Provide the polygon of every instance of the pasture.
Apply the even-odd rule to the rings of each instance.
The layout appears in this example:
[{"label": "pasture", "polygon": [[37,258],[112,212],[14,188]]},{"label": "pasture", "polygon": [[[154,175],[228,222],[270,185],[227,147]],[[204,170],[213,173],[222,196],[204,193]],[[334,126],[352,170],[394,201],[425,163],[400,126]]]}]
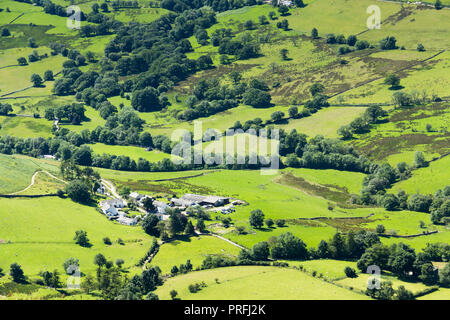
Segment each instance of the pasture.
[{"label": "pasture", "polygon": [[[62,264],[66,259],[73,257],[80,260],[80,270],[85,274],[93,272],[96,267],[93,263],[94,256],[99,253],[103,254],[110,260],[114,261],[119,258],[125,259],[124,268],[132,268],[144,255],[150,246],[152,238],[144,233],[141,228],[124,226],[114,222],[110,221],[93,207],[77,204],[68,199],[61,199],[56,197],[36,199],[0,199],[0,217],[3,223],[0,227],[1,249],[0,265],[4,268],[12,263],[17,262],[22,266],[26,275],[35,275],[44,270],[62,269]],[[73,239],[76,230],[85,230],[92,245],[90,248],[82,247],[76,244]],[[108,237],[113,241],[112,245],[103,244],[103,237]],[[126,243],[122,245],[116,242],[120,238]]]},{"label": "pasture", "polygon": [[185,264],[187,260],[190,260],[194,270],[198,267],[200,267],[204,259],[209,255],[223,255],[231,257],[237,257],[241,249],[223,240],[210,236],[186,237],[184,236],[169,242],[162,245],[150,264],[160,267],[163,274],[168,274],[171,272],[171,268],[176,265],[178,268],[181,264]]},{"label": "pasture", "polygon": [[[163,286],[158,288],[155,292],[162,300],[170,299],[169,291],[174,290],[178,291],[178,297],[184,300],[245,300],[249,298],[260,300],[274,299],[279,300],[348,300],[368,300],[367,296],[344,289],[305,274],[297,270],[274,267],[238,266],[192,272],[187,274],[168,279]],[[208,286],[196,293],[189,293],[188,285],[203,282]]]}]

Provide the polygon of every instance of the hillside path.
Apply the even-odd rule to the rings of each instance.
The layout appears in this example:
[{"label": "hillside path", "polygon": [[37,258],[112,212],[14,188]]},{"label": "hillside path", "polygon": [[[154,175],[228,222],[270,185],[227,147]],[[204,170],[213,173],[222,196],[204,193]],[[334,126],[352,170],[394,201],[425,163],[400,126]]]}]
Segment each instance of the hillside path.
[{"label": "hillside path", "polygon": [[43,170],[39,170],[34,173],[31,179],[31,183],[24,189],[10,194],[8,195],[16,195],[24,192],[31,188],[35,183],[36,176],[41,172],[46,174],[50,176],[50,177],[63,183],[66,184],[67,182],[55,176],[47,171]]}]

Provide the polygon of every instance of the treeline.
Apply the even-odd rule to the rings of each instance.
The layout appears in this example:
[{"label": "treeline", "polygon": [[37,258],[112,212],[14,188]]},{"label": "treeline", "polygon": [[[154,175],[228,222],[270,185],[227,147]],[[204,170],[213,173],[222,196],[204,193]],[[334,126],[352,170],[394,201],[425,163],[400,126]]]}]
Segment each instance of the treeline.
[{"label": "treeline", "polygon": [[[105,47],[105,56],[99,62],[101,69],[101,75],[93,71],[82,73],[77,67],[77,63],[65,63],[61,78],[55,83],[54,93],[58,95],[77,94],[77,99],[81,100],[92,106],[106,101],[107,97],[119,95],[127,97],[126,93],[133,93],[132,106],[137,110],[144,112],[160,110],[169,104],[165,94],[174,84],[195,72],[210,67],[212,62],[210,57],[205,56],[195,60],[187,59],[185,53],[193,50],[191,45],[187,38],[194,34],[194,28],[207,28],[216,23],[215,13],[210,10],[202,9],[200,10],[188,10],[179,15],[172,14],[166,15],[149,24],[132,23],[126,26],[119,26],[116,37]],[[118,77],[133,74],[139,74],[133,79],[118,84]]]},{"label": "treeline", "polygon": [[233,108],[237,107],[241,102],[255,107],[267,107],[271,105],[271,97],[268,92],[269,89],[265,82],[257,79],[252,79],[249,83],[241,82],[240,78],[237,78],[232,85],[221,85],[218,78],[200,80],[194,88],[191,95],[186,98],[185,103],[189,108],[177,114],[178,118],[184,120],[193,120],[201,117],[205,117]]},{"label": "treeline", "polygon": [[[62,17],[67,17],[71,14],[68,14],[66,8],[60,5],[56,4],[49,0],[14,0],[14,1],[31,4],[43,7],[45,13],[52,15],[56,15]],[[80,17],[81,21],[85,21],[86,19],[86,15],[82,12],[80,12]]]},{"label": "treeline", "polygon": [[198,9],[203,7],[208,6],[214,9],[214,11],[219,12],[235,9],[241,8],[245,6],[250,6],[263,3],[263,1],[258,0],[162,0],[161,3],[161,7],[165,9],[177,12],[182,12],[191,9]]}]

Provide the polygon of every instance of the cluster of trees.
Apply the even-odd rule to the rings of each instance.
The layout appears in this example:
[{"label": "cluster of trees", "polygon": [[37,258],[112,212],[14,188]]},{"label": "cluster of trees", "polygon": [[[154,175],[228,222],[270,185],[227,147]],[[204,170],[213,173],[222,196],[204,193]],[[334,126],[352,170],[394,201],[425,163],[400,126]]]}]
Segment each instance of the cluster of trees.
[{"label": "cluster of trees", "polygon": [[257,79],[253,79],[247,83],[241,81],[240,73],[234,72],[229,76],[234,79],[232,85],[221,85],[218,78],[208,79],[203,79],[199,81],[193,90],[192,95],[188,96],[185,102],[188,108],[177,115],[179,119],[192,120],[201,117],[206,117],[231,108],[237,107],[240,102],[256,107],[266,107],[271,105],[271,95],[266,91],[270,90],[265,82]]},{"label": "cluster of trees", "polygon": [[187,260],[186,264],[180,264],[180,266],[179,267],[175,265],[171,268],[171,273],[172,275],[183,274],[190,272],[193,268],[193,266],[190,261],[191,260]]},{"label": "cluster of trees", "polygon": [[362,116],[358,117],[352,121],[349,125],[344,125],[338,129],[338,133],[344,141],[352,138],[354,134],[360,134],[368,132],[370,129],[371,124],[375,124],[379,122],[381,117],[382,118],[386,117],[389,114],[379,106],[369,106],[366,110]]},{"label": "cluster of trees", "polygon": [[[56,4],[49,0],[14,0],[14,1],[31,4],[43,7],[45,13],[52,15],[57,15],[61,17],[66,17],[69,15],[66,10],[66,7]],[[82,21],[86,20],[86,17],[83,12],[80,12]]]},{"label": "cluster of trees", "polygon": [[[294,153],[289,153],[285,162],[285,166],[296,167],[302,167],[316,169],[334,169],[346,171],[364,172],[368,173],[373,165],[365,156],[360,155],[350,146],[337,139],[333,139],[325,138],[320,135],[312,138],[305,144],[303,136],[296,133],[291,132],[290,136],[297,137],[298,143],[294,150]],[[289,137],[289,147],[287,152],[292,151],[296,141],[292,141]]]},{"label": "cluster of trees", "polygon": [[450,283],[449,262],[440,272],[432,266],[432,262],[441,261],[448,261],[450,253],[450,245],[443,243],[438,243],[428,244],[421,252],[417,253],[408,245],[400,242],[392,245],[389,247],[379,243],[367,248],[358,261],[357,266],[362,272],[366,272],[368,267],[372,265],[376,265],[382,270],[389,271],[396,275],[400,278],[420,280],[428,285],[434,285],[439,284],[447,287]]},{"label": "cluster of trees", "polygon": [[242,261],[249,260],[262,261],[267,260],[270,256],[274,259],[284,259],[307,260],[309,255],[306,244],[299,238],[288,232],[276,237],[272,237],[267,241],[260,242],[254,245],[251,250],[242,250],[239,255],[238,259]]},{"label": "cluster of trees", "polygon": [[[113,0],[115,1],[111,1],[110,5],[115,11],[122,8],[138,8],[140,7],[138,1],[134,0],[133,1],[119,0]],[[101,7],[107,3],[103,3],[99,6]],[[103,12],[108,12],[106,11],[102,8]]]},{"label": "cluster of trees", "polygon": [[219,54],[224,55],[233,55],[240,60],[244,60],[260,56],[260,45],[257,37],[249,33],[245,33],[237,39],[233,40],[228,32],[220,34],[220,36],[216,36],[213,45],[218,46],[218,50]]},{"label": "cluster of trees", "polygon": [[[60,169],[63,178],[69,182],[66,187],[65,191],[72,200],[76,202],[87,203],[91,200],[91,196],[93,195],[100,185],[100,174],[89,167],[79,167],[74,160],[66,160],[61,162]],[[74,153],[74,159],[80,162],[87,161],[81,158],[89,157],[88,151],[85,149],[80,149]]]},{"label": "cluster of trees", "polygon": [[9,113],[13,111],[13,109],[11,105],[12,104],[5,103],[1,103],[0,101],[0,115],[5,116],[9,114]]},{"label": "cluster of trees", "polygon": [[177,12],[181,12],[192,9],[198,9],[207,6],[213,8],[214,11],[219,12],[241,8],[245,6],[250,6],[263,3],[259,0],[195,0],[163,0],[160,4],[162,8],[173,11]]},{"label": "cluster of trees", "polygon": [[81,123],[85,118],[85,109],[83,105],[76,103],[71,103],[73,104],[58,107],[56,108],[47,108],[45,111],[45,118],[52,121],[56,119],[60,121],[64,119],[73,124],[77,125]]}]

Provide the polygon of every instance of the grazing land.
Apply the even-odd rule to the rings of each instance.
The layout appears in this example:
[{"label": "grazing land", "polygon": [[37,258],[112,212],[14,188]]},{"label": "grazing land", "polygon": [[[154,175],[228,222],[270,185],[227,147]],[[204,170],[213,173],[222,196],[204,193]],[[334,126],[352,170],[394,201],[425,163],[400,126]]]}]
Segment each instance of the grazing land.
[{"label": "grazing land", "polygon": [[[131,1],[63,0],[0,0],[0,299],[19,300],[128,300],[161,299],[298,300],[435,299],[449,300],[450,266],[450,71],[450,0],[426,2],[353,0],[322,0],[284,1],[287,6],[268,1],[196,0]],[[369,265],[380,265],[384,286],[379,290],[368,290]],[[69,265],[79,271],[80,287],[66,289],[66,282],[79,275],[68,272]],[[379,21],[366,10],[375,4],[380,10]],[[66,11],[70,5],[76,6],[81,16]],[[372,28],[369,22],[379,22],[379,28]],[[80,28],[67,27],[79,21]]]}]

